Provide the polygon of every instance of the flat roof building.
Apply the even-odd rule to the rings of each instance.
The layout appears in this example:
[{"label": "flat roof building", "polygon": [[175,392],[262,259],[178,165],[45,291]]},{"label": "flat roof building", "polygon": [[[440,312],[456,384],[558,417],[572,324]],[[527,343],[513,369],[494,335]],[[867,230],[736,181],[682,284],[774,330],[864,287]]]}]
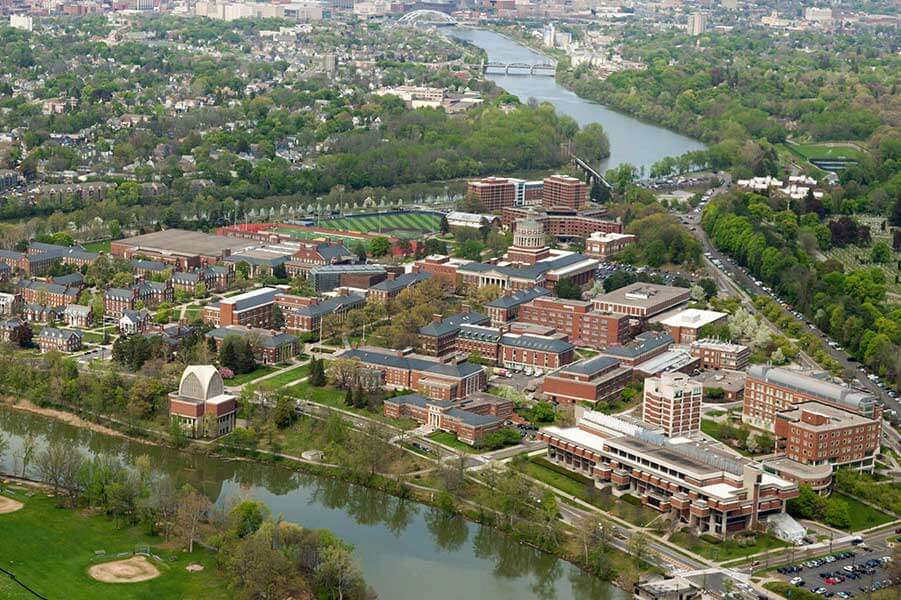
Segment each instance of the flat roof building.
[{"label": "flat roof building", "polygon": [[598,296],[594,300],[595,309],[605,311],[621,313],[638,320],[644,320],[688,301],[690,297],[690,292],[687,288],[683,288],[649,283],[634,283]]},{"label": "flat roof building", "polygon": [[699,338],[701,328],[706,326],[724,322],[729,315],[726,313],[692,308],[688,308],[679,312],[660,321],[664,328],[673,338],[675,344],[690,344]]},{"label": "flat roof building", "polygon": [[111,255],[130,260],[134,257],[143,257],[171,264],[177,264],[184,270],[217,262],[232,254],[249,251],[261,245],[256,241],[221,235],[212,235],[201,232],[178,229],[168,229],[113,241],[111,245]]},{"label": "flat roof building", "polygon": [[558,404],[573,404],[585,401],[593,403],[606,400],[619,394],[631,380],[631,369],[621,365],[620,361],[606,356],[597,356],[592,358],[572,363],[546,376],[543,383],[543,391],[549,400]]},{"label": "flat roof building", "polygon": [[681,373],[664,373],[657,377],[651,377],[644,380],[644,388],[642,414],[642,420],[652,428],[661,430],[667,437],[689,436],[698,434],[700,430],[702,395],[702,384]]}]

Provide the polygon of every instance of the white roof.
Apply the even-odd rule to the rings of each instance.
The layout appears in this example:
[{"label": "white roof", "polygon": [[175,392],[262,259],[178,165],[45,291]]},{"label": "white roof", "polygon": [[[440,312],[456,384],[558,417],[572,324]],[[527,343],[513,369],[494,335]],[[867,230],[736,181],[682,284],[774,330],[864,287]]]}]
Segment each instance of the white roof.
[{"label": "white roof", "polygon": [[714,322],[727,316],[727,313],[691,308],[683,310],[661,321],[662,324],[673,327],[688,327],[699,328]]}]

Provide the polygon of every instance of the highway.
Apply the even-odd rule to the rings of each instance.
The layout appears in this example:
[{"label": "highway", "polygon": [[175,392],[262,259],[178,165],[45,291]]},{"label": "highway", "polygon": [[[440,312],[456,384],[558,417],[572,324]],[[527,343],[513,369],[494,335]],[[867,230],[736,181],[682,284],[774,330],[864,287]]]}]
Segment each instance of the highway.
[{"label": "highway", "polygon": [[[705,253],[709,253],[711,259],[718,259],[721,263],[721,267],[706,260],[708,268],[712,272],[719,288],[727,287],[729,282],[738,287],[750,298],[770,295],[724,253],[720,252],[712,243],[700,225],[701,213],[693,211],[681,218],[683,224],[702,245]],[[799,322],[803,329],[821,340],[827,353],[840,364],[846,374],[851,374],[859,380],[858,386],[872,393],[877,398],[881,400],[886,408],[894,410],[901,414],[901,402],[896,398],[891,397],[875,383],[868,379],[860,364],[844,351],[832,348],[828,345],[829,339],[818,329],[811,326],[804,320],[798,319],[790,312],[786,311],[789,317]],[[723,184],[714,190],[713,197],[727,190],[731,179],[725,176]],[[897,439],[897,431],[894,435],[892,439]],[[779,297],[771,296],[778,301]]]}]

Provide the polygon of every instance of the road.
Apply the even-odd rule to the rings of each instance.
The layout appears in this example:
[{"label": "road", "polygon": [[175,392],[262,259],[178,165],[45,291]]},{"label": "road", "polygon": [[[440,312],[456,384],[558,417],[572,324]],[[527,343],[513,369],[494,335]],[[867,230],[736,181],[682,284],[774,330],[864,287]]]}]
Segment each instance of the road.
[{"label": "road", "polygon": [[[701,211],[692,212],[682,217],[683,224],[702,245],[705,253],[709,253],[711,259],[717,259],[722,262],[720,267],[708,261],[708,267],[711,271],[718,286],[727,288],[733,285],[737,286],[750,298],[758,296],[770,296],[778,301],[780,299],[769,294],[725,254],[719,251],[712,243],[700,225]],[[828,346],[829,339],[818,329],[811,326],[807,321],[797,318],[788,311],[789,317],[797,321],[805,331],[815,336],[821,340],[827,353],[842,366],[845,373],[854,373],[859,382],[859,386],[865,389],[881,400],[887,409],[892,409],[901,414],[901,403],[898,399],[892,398],[881,388],[867,378],[859,363],[845,352]],[[722,185],[714,190],[713,197],[727,190],[732,179],[725,177]],[[892,440],[897,441],[897,433],[893,432]]]}]

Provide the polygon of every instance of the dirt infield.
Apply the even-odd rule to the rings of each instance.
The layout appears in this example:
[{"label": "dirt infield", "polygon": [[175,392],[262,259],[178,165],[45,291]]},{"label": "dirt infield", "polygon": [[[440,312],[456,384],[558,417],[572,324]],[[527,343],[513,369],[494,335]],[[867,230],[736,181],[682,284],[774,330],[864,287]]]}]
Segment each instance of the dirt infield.
[{"label": "dirt infield", "polygon": [[23,503],[11,499],[0,495],[0,514],[6,514],[10,513],[15,512],[23,508]]},{"label": "dirt infield", "polygon": [[98,564],[89,568],[89,575],[96,580],[108,583],[132,583],[146,581],[160,576],[160,571],[143,556],[136,556],[128,559]]}]

